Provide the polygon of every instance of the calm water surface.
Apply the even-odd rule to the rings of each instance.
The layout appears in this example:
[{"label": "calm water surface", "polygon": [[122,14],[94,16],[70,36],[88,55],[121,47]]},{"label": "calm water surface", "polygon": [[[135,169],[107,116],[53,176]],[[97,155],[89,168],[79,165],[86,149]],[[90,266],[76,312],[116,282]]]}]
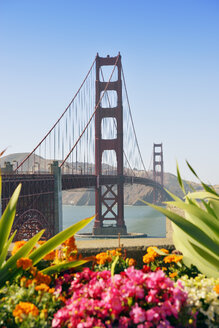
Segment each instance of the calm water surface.
[{"label": "calm water surface", "polygon": [[[151,208],[147,206],[125,206],[125,221],[128,233],[146,233],[150,237],[165,237],[166,231],[166,220],[164,216],[158,212]],[[83,219],[91,216],[95,214],[95,206],[83,206],[63,205],[63,229],[64,229],[77,222]],[[93,225],[93,221],[83,229],[79,232],[92,232]]]}]

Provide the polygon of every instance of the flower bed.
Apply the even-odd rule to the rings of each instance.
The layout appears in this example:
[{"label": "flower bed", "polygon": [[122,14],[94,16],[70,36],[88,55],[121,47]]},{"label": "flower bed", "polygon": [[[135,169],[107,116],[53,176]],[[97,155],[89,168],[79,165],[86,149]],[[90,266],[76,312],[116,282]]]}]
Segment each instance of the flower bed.
[{"label": "flower bed", "polygon": [[[178,170],[179,183],[185,195],[185,202],[171,194],[174,201],[170,203],[184,210],[184,218],[165,208],[151,205],[166,215],[173,223],[175,245],[180,251],[174,250],[170,254],[168,250],[155,247],[148,247],[146,252],[143,256],[143,266],[137,268],[136,260],[132,258],[127,258],[125,250],[121,249],[109,250],[84,259],[79,255],[73,235],[89,223],[93,218],[83,220],[61,232],[47,241],[40,241],[44,231],[40,231],[28,241],[17,242],[9,259],[7,256],[9,247],[15,235],[10,235],[21,185],[18,186],[0,220],[0,328],[18,327],[25,328],[45,328],[49,327],[58,328],[110,328],[117,327],[121,328],[186,327],[219,327],[219,196],[214,189],[201,182],[205,192],[186,193]],[[90,268],[81,268],[89,262]],[[193,173],[198,177],[193,169],[189,166]]]},{"label": "flower bed", "polygon": [[[8,283],[0,289],[0,327],[41,327],[68,328],[117,327],[123,328],[136,327],[141,328],[152,327],[219,327],[219,279],[207,278],[199,273],[197,268],[188,269],[182,262],[183,256],[175,251],[170,254],[168,250],[149,246],[143,258],[145,265],[140,269],[135,268],[137,262],[133,259],[126,258],[125,250],[117,249],[97,254],[93,261],[92,269],[86,268],[79,272],[70,269],[63,273],[50,275],[44,274],[39,270],[48,265],[55,265],[66,257],[72,261],[79,258],[74,238],[70,237],[57,251],[48,253],[37,266],[33,266],[31,260],[27,258],[17,259],[17,267],[22,270],[17,278],[12,283]],[[24,243],[16,243],[13,251],[14,255]]]}]

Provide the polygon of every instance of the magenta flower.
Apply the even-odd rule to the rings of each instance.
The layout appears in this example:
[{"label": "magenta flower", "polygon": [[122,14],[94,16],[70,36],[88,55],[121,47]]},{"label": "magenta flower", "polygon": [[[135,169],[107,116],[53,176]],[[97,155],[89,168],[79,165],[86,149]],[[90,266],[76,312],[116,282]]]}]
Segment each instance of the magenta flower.
[{"label": "magenta flower", "polygon": [[181,285],[175,287],[172,280],[166,277],[164,273],[160,271],[146,273],[131,267],[121,273],[112,277],[110,271],[94,272],[86,268],[81,273],[76,273],[68,291],[72,296],[67,301],[64,307],[55,314],[52,323],[52,328],[60,328],[64,327],[73,328],[86,328],[99,327],[112,328],[116,327],[123,328],[129,328],[178,327],[182,327],[181,323],[182,319],[186,322],[186,327],[194,327],[189,324],[189,319],[191,315],[186,307],[187,294],[183,290]]}]

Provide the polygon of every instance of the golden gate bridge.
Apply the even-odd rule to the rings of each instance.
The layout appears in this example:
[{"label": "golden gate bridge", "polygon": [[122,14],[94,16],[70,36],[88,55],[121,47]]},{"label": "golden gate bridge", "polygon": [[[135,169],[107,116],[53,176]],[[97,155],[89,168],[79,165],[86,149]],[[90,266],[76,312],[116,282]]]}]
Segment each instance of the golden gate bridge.
[{"label": "golden gate bridge", "polygon": [[154,144],[153,153],[153,178],[150,178],[144,164],[138,142],[132,116],[120,53],[115,57],[101,57],[97,54],[87,74],[75,95],[65,110],[45,136],[32,151],[19,163],[14,168],[11,163],[7,163],[6,168],[2,170],[2,210],[6,207],[9,199],[18,183],[22,182],[22,188],[17,207],[17,212],[12,231],[17,230],[16,240],[28,239],[40,230],[45,229],[44,237],[48,239],[62,229],[62,190],[81,188],[95,188],[95,207],[96,215],[93,230],[93,235],[128,235],[124,217],[124,184],[139,184],[153,187],[153,201],[157,202],[168,196],[163,188],[163,155],[162,144]]}]

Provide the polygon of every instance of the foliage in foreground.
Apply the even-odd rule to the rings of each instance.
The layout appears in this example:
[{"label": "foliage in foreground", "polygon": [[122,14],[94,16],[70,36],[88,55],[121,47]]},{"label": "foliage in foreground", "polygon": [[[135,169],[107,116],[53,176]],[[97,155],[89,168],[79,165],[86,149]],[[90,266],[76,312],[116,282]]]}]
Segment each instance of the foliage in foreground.
[{"label": "foliage in foreground", "polygon": [[[174,211],[161,207],[147,203],[146,204],[154,208],[162,213],[172,221],[174,233],[173,234],[174,247],[183,253],[183,261],[187,266],[191,266],[193,264],[204,274],[210,277],[219,277],[219,200],[219,196],[213,188],[200,181],[205,191],[198,192],[186,193],[179,171],[177,166],[178,181],[185,196],[184,201],[169,192],[174,201],[164,202],[168,205],[171,205],[179,209],[184,211],[184,217],[179,215]],[[190,169],[197,178],[199,177],[188,163],[187,163]]]},{"label": "foliage in foreground", "polygon": [[[21,188],[21,184],[19,184],[12,196],[0,220],[0,286],[4,285],[6,281],[11,280],[17,276],[21,271],[16,264],[18,259],[27,257],[33,261],[31,262],[35,265],[41,261],[46,255],[52,251],[67,239],[73,235],[78,231],[87,225],[94,217],[89,218],[82,220],[79,222],[62,231],[50,239],[45,243],[39,247],[35,247],[37,242],[39,241],[44,232],[44,230],[41,231],[34,236],[28,241],[22,245],[16,253],[7,259],[7,255],[11,244],[16,234],[16,230],[10,237],[12,227],[14,220],[16,211],[16,207],[18,200]],[[59,272],[67,269],[73,266],[73,267],[80,266],[90,260],[85,259],[78,262],[74,261],[67,261],[60,263],[55,266],[50,267],[46,269],[46,273],[55,272]],[[1,198],[1,175],[0,177],[0,200]]]}]

